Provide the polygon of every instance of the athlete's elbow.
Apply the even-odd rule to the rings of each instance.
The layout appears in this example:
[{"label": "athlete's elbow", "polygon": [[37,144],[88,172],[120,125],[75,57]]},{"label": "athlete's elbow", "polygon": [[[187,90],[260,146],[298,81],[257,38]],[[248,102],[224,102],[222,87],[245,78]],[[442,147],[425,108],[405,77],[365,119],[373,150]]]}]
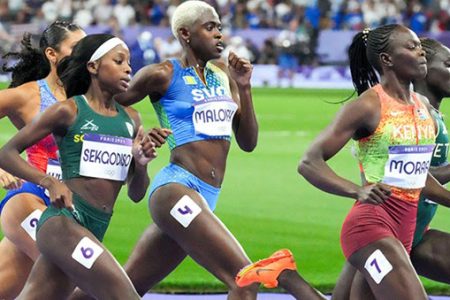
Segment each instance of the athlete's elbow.
[{"label": "athlete's elbow", "polygon": [[0,148],[0,168],[4,169],[8,166],[8,162],[10,162],[11,161],[8,149],[4,146],[5,147]]},{"label": "athlete's elbow", "polygon": [[138,182],[140,183],[134,182],[133,184],[129,184],[128,189],[128,196],[133,202],[137,203],[139,202],[145,197],[147,189],[149,185],[149,181],[148,179],[143,182]]},{"label": "athlete's elbow", "polygon": [[306,178],[307,178],[311,171],[313,163],[312,162],[308,157],[309,156],[304,156],[300,161],[297,168],[297,172],[302,176]]},{"label": "athlete's elbow", "polygon": [[140,202],[145,196],[145,191],[137,191],[139,192],[133,191],[129,191],[128,195],[131,200],[136,203]]},{"label": "athlete's elbow", "polygon": [[249,141],[244,142],[246,143],[240,143],[239,145],[242,150],[246,152],[251,152],[256,148],[257,144],[257,138],[255,138]]}]

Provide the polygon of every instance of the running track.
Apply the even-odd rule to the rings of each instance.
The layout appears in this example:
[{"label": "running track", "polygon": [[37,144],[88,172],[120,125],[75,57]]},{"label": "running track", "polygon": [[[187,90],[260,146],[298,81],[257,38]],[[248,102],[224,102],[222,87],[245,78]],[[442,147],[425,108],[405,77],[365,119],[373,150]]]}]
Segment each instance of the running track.
[{"label": "running track", "polygon": [[[142,299],[145,300],[205,300],[226,300],[226,294],[218,294],[198,295],[188,294],[190,295],[180,294],[173,295],[165,294],[154,294],[150,293],[145,295]],[[290,300],[295,299],[291,296],[286,294],[276,293],[258,293],[258,300]],[[450,300],[450,296],[429,296],[429,300]]]}]

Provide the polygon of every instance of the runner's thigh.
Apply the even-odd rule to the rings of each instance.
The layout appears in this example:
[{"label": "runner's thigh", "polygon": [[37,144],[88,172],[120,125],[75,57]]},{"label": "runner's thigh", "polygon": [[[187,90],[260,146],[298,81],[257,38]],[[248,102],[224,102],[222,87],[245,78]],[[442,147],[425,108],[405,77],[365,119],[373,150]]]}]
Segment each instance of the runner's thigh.
[{"label": "runner's thigh", "polygon": [[100,299],[133,299],[137,294],[132,286],[131,282],[119,264],[106,248],[96,238],[92,233],[71,219],[64,216],[56,216],[48,219],[41,227],[38,232],[38,246],[42,254],[56,265],[71,278],[76,285],[89,294]]},{"label": "runner's thigh", "polygon": [[46,209],[44,202],[38,197],[32,194],[22,193],[14,196],[7,202],[2,211],[1,218],[1,223],[3,234],[24,253],[34,261],[39,256],[39,252],[35,243],[36,225],[41,213]]},{"label": "runner's thigh", "polygon": [[229,286],[234,286],[234,278],[240,269],[250,263],[250,261],[240,245],[234,237],[225,226],[208,207],[206,201],[195,191],[179,184],[168,184],[157,189],[153,194],[150,200],[150,208],[153,219],[160,229],[166,233],[173,239],[196,261]]},{"label": "runner's thigh", "polygon": [[411,260],[418,274],[434,280],[450,284],[450,257],[449,253],[450,245],[450,235],[449,233],[436,230],[428,230],[425,234],[421,242],[411,250]]},{"label": "runner's thigh", "polygon": [[413,300],[423,300],[427,299],[424,289],[410,261],[407,253],[402,244],[396,239],[392,237],[386,237],[370,244],[352,254],[349,259],[350,263],[360,271],[371,288],[376,298],[385,300],[389,299],[398,300],[404,299]]}]

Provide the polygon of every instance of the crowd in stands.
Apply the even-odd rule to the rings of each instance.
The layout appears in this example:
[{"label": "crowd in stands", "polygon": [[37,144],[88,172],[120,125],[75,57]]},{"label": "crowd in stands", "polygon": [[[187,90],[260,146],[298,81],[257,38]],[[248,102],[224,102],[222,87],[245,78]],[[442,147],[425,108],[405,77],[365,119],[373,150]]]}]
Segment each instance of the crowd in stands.
[{"label": "crowd in stands", "polygon": [[[331,28],[336,29],[351,29],[358,30],[365,26],[374,27],[389,23],[398,22],[403,23],[417,30],[438,31],[448,30],[450,23],[450,1],[446,0],[332,0],[208,0],[218,11],[225,26],[232,28],[287,28],[292,20],[297,19],[300,23],[304,20],[315,29]],[[0,0],[0,19],[2,23],[49,23],[57,18],[73,20],[83,26],[94,24],[109,24],[112,18],[116,18],[120,26],[127,26],[137,23],[145,25],[168,26],[170,17],[175,8],[182,0],[152,0],[148,1],[136,0],[52,0],[48,1],[38,0]]]},{"label": "crowd in stands", "polygon": [[[328,29],[337,30],[361,30],[366,27],[375,27],[390,23],[403,23],[419,34],[424,31],[435,32],[450,30],[450,0],[296,0],[207,0],[220,13],[227,45],[233,50],[257,63],[267,64],[284,63],[289,66],[296,67],[298,63],[312,65],[317,63],[316,53],[317,41],[320,30]],[[36,32],[56,19],[70,20],[84,28],[93,25],[108,26],[114,34],[120,34],[121,28],[134,25],[168,27],[170,18],[176,6],[182,2],[181,0],[54,0],[47,1],[37,0],[0,0],[0,48],[3,53],[19,43],[23,29],[36,28]],[[166,40],[153,40],[150,31],[139,36],[139,45],[143,47],[145,63],[158,61],[177,54],[179,47],[173,37]],[[278,37],[266,40],[262,46],[255,46],[250,40],[239,37],[231,38],[231,33],[239,29],[279,29]],[[19,24],[28,24],[23,28]]]}]

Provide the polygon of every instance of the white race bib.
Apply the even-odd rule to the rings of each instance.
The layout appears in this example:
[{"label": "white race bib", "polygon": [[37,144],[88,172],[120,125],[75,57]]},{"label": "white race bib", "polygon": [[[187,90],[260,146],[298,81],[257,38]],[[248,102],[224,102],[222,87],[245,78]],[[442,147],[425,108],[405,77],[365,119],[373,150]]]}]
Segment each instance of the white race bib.
[{"label": "white race bib", "polygon": [[393,267],[382,252],[378,249],[377,249],[369,256],[365,264],[365,268],[371,276],[374,281],[378,284],[380,284],[380,283],[385,276],[393,270]]},{"label": "white race bib", "polygon": [[132,160],[131,148],[132,150],[132,139],[130,138],[112,136],[96,134],[85,134],[84,137],[80,161],[80,175],[90,177],[101,178],[120,181],[124,181],[127,176],[129,167]]},{"label": "white race bib", "polygon": [[194,200],[185,194],[175,205],[171,210],[170,213],[184,228],[187,228],[192,221],[200,214],[201,210],[200,205],[196,204]]},{"label": "white race bib", "polygon": [[92,269],[91,268],[97,259],[105,250],[95,242],[88,237],[83,237],[77,245],[74,250],[71,257],[88,269]]},{"label": "white race bib", "polygon": [[413,189],[424,187],[430,165],[432,153],[435,145],[398,145],[398,146],[389,146],[389,157],[385,165],[383,183],[400,188]]},{"label": "white race bib", "polygon": [[58,179],[58,180],[62,180],[62,172],[60,164],[58,160],[52,159],[48,159],[46,174],[50,175]]},{"label": "white race bib", "polygon": [[36,209],[28,216],[23,220],[21,224],[22,228],[26,231],[33,240],[36,241],[36,230],[38,222],[42,214],[42,210]]},{"label": "white race bib", "polygon": [[196,133],[204,134],[210,136],[231,136],[232,130],[232,123],[233,117],[238,107],[236,103],[232,101],[210,101],[203,103],[194,105],[193,122]]}]

